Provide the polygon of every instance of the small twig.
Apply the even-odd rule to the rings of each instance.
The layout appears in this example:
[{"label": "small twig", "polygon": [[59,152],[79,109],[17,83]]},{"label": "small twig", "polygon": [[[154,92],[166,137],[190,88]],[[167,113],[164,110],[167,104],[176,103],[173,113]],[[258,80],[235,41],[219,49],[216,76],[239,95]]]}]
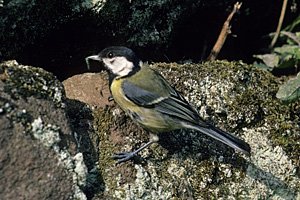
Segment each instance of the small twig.
[{"label": "small twig", "polygon": [[282,25],[284,18],[287,6],[287,4],[288,0],[283,0],[283,3],[280,16],[277,27],[276,32],[269,47],[271,49],[273,48],[279,36]]},{"label": "small twig", "polygon": [[222,29],[216,42],[208,58],[208,60],[215,60],[219,53],[222,47],[223,46],[228,35],[228,34],[232,33],[231,32],[230,28],[231,30],[230,22],[232,19],[234,15],[234,14],[238,12],[242,4],[243,3],[236,2],[234,6],[232,11],[231,12],[228,16],[226,20],[223,25]]}]

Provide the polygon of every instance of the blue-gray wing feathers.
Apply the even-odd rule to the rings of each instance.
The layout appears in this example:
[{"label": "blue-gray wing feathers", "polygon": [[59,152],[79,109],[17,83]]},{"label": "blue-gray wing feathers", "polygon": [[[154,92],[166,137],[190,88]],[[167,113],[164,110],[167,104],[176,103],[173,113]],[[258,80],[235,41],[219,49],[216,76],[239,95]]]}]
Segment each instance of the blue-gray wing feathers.
[{"label": "blue-gray wing feathers", "polygon": [[[136,104],[140,106],[149,107],[153,107],[159,112],[179,119],[185,121],[195,124],[199,124],[201,121],[198,114],[188,103],[177,91],[169,86],[167,95],[163,95],[155,93],[155,92],[143,89],[128,81],[124,81],[122,85],[123,92],[128,99],[132,101]],[[203,125],[207,125],[204,122]]]}]

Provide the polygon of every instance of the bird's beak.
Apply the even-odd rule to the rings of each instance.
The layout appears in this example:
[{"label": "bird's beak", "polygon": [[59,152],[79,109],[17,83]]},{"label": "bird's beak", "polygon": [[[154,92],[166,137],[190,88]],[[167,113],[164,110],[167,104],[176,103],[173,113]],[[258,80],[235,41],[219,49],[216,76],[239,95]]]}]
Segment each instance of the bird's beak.
[{"label": "bird's beak", "polygon": [[90,70],[90,62],[88,61],[93,60],[101,62],[103,60],[97,55],[93,55],[91,56],[85,58],[85,59],[87,66],[88,70]]}]

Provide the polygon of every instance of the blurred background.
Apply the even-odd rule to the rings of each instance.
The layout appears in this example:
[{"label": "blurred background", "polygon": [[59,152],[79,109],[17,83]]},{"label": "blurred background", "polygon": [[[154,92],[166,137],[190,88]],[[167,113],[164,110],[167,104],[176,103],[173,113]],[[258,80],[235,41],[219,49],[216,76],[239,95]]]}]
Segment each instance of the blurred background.
[{"label": "blurred background", "polygon": [[[142,60],[152,62],[198,62],[205,61],[218,38],[224,22],[232,10],[236,1],[228,0],[192,0],[180,1],[162,0],[158,1],[136,0],[127,1],[123,0],[67,0],[63,1],[57,0],[1,0],[0,5],[0,61],[16,59],[19,63],[43,68],[54,73],[61,81],[75,74],[86,72],[85,57],[97,53],[107,46],[118,45],[123,45],[134,49]],[[291,37],[280,34],[275,46],[270,49],[270,44],[277,27],[283,4],[283,0],[244,0],[240,9],[230,22],[231,31],[222,47],[217,59],[238,60],[251,64],[255,62],[257,66],[268,70],[275,74],[295,74],[298,70],[300,55],[297,57],[298,50],[294,48],[290,57],[296,58],[287,68],[279,66],[282,55],[274,54],[274,48],[286,44],[300,46]],[[295,0],[289,0],[287,4],[281,29],[296,36],[300,28],[299,2]],[[278,63],[267,63],[270,60],[279,59]],[[262,56],[273,54],[271,58]],[[292,52],[291,48],[285,51]],[[280,70],[275,69],[278,65]]]}]

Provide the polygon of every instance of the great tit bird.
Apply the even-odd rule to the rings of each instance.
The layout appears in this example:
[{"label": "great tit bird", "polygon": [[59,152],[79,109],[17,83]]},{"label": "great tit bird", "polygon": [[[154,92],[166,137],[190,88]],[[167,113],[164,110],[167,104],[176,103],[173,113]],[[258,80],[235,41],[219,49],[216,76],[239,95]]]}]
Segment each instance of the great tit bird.
[{"label": "great tit bird", "polygon": [[151,133],[150,141],[135,151],[115,154],[113,158],[118,160],[118,163],[124,162],[131,159],[139,152],[159,140],[157,134],[185,128],[198,131],[224,143],[229,146],[248,155],[250,154],[250,146],[246,142],[207,123],[201,118],[196,110],[185,100],[183,96],[174,89],[160,74],[144,64],[142,62],[131,49],[120,46],[114,46],[103,49],[98,55],[90,56],[86,58],[87,64],[89,68],[89,60],[95,60],[104,63],[104,67],[108,71],[109,77],[109,83],[112,96],[114,100],[131,118],[145,129]]}]

